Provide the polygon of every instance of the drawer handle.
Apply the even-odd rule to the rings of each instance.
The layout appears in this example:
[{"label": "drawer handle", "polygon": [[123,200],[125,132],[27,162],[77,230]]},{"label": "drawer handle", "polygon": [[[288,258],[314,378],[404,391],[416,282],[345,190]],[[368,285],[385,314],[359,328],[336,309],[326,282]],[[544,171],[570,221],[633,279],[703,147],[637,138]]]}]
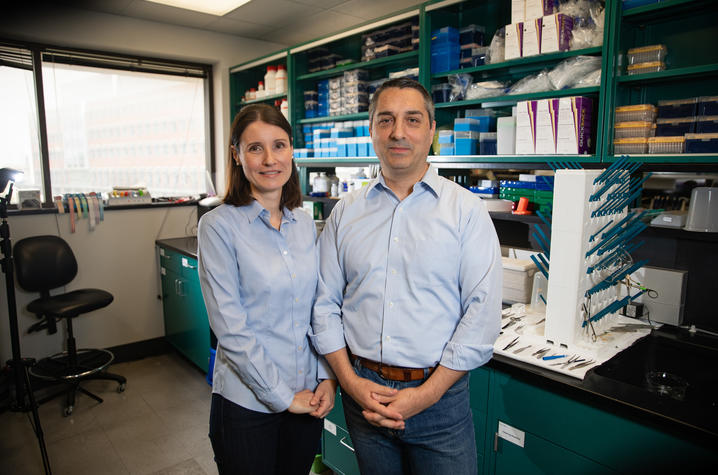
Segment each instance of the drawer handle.
[{"label": "drawer handle", "polygon": [[354,448],[349,445],[345,442],[346,437],[342,437],[339,442],[342,445],[348,449],[353,452],[355,452]]},{"label": "drawer handle", "polygon": [[182,258],[182,266],[186,268],[192,269],[196,269],[197,267],[190,264],[189,262],[186,258]]}]

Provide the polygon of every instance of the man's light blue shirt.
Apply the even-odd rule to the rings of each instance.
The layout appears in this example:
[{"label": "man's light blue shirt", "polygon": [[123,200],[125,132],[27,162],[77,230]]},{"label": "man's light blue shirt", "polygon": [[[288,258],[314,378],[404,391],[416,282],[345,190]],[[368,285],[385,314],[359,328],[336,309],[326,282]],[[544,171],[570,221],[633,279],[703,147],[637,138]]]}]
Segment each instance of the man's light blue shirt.
[{"label": "man's light blue shirt", "polygon": [[212,391],[245,408],[261,412],[280,412],[288,408],[296,392],[306,389],[314,390],[318,383],[318,359],[309,341],[310,318],[317,280],[316,229],[312,218],[302,210],[289,211],[285,207],[279,231],[271,226],[269,212],[255,201],[245,206],[222,205],[201,218],[198,230],[198,260],[200,281],[211,327],[218,339]]},{"label": "man's light blue shirt", "polygon": [[367,186],[348,195],[336,205],[319,238],[320,272],[318,291],[312,319],[312,341],[320,354],[331,353],[347,345],[353,354],[385,364],[407,367],[434,367],[437,363],[454,370],[471,370],[487,362],[492,357],[493,345],[499,333],[502,289],[502,266],[498,238],[485,206],[480,199],[467,190],[440,176],[430,166],[422,179],[414,185],[412,193],[401,202],[387,186],[381,175]]}]

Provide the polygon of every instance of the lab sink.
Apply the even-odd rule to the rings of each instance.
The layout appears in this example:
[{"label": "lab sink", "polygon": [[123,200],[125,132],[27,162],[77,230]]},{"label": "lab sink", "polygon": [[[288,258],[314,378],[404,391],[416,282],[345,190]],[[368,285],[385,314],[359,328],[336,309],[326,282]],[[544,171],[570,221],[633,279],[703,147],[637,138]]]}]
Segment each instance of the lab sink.
[{"label": "lab sink", "polygon": [[670,328],[665,330],[656,330],[603,364],[595,368],[586,375],[588,384],[608,386],[618,395],[629,396],[642,406],[667,416],[718,434],[718,338],[690,333],[681,329]]},{"label": "lab sink", "polygon": [[688,403],[711,407],[718,407],[718,348],[715,339],[699,336],[688,339],[677,333],[667,333],[655,331],[594,370],[597,375],[641,388],[659,395]]}]

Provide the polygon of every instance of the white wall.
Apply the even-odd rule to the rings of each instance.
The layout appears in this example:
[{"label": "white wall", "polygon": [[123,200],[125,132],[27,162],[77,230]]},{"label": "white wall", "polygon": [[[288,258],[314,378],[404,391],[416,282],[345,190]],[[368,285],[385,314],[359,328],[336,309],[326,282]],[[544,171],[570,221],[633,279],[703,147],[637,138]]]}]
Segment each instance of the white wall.
[{"label": "white wall", "polygon": [[[9,219],[13,243],[26,236],[42,234],[59,234],[69,242],[77,257],[79,268],[78,277],[68,286],[68,290],[84,287],[98,287],[113,293],[115,301],[108,307],[75,320],[76,337],[81,347],[109,347],[158,337],[164,334],[161,303],[157,298],[159,277],[153,242],[158,238],[179,237],[194,233],[186,225],[196,224],[196,207],[178,207],[105,212],[105,221],[95,231],[89,231],[87,222],[80,223],[75,234],[69,234],[69,216],[47,215],[14,216]],[[229,134],[230,116],[229,67],[281,49],[282,45],[126,17],[51,5],[49,1],[40,6],[17,1],[23,6],[7,5],[0,17],[0,37],[70,47],[135,54],[161,58],[178,59],[212,64],[214,77],[215,143],[217,165],[218,193],[224,189],[224,156]],[[37,320],[23,309],[36,296],[17,291],[23,355],[39,358],[61,350],[64,332],[49,336],[44,332],[24,335],[25,330]],[[11,355],[4,278],[4,273],[0,278],[0,361],[6,361]]]},{"label": "white wall", "polygon": [[[105,211],[103,221],[91,232],[87,219],[78,221],[75,233],[71,233],[69,215],[48,214],[29,216],[11,216],[8,220],[13,244],[25,237],[44,234],[59,235],[69,243],[78,261],[78,275],[62,292],[82,288],[97,288],[109,291],[115,300],[107,307],[74,319],[73,328],[79,347],[105,348],[164,336],[164,328],[161,301],[156,297],[161,294],[155,239],[180,237],[196,233],[196,205],[149,209]],[[50,336],[44,331],[26,334],[26,329],[39,320],[24,308],[40,294],[26,292],[16,286],[18,318],[23,356],[39,358],[62,351],[65,337],[64,322],[58,326],[58,333]],[[7,361],[11,356],[8,312],[5,289],[5,274],[0,275],[0,361]]]}]

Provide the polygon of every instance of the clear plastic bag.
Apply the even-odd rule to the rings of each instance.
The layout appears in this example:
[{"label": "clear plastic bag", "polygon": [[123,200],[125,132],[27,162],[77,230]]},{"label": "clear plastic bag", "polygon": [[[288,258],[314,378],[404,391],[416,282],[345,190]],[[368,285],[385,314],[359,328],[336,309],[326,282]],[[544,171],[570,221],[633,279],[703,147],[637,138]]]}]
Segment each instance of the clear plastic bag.
[{"label": "clear plastic bag", "polygon": [[601,69],[601,57],[587,56],[577,56],[563,61],[554,67],[548,74],[553,89],[558,90],[574,87],[574,85],[588,74]]},{"label": "clear plastic bag", "polygon": [[549,91],[553,89],[551,81],[547,70],[545,70],[533,75],[527,76],[512,85],[507,92],[512,95],[519,94],[523,94],[540,92]]},{"label": "clear plastic bag", "polygon": [[472,76],[469,74],[456,74],[448,77],[448,82],[451,87],[451,93],[450,91],[449,101],[451,102],[463,100],[466,96],[466,92],[471,84],[473,80]]},{"label": "clear plastic bag", "polygon": [[575,83],[573,87],[584,87],[599,86],[601,82],[601,70],[600,68],[587,74],[577,82]]},{"label": "clear plastic bag", "polygon": [[496,81],[486,81],[484,82],[472,83],[466,93],[466,98],[467,100],[501,96],[505,94],[506,88],[506,84]]},{"label": "clear plastic bag", "polygon": [[502,62],[505,60],[505,28],[502,27],[497,30],[492,39],[489,48],[486,53],[485,64],[490,64]]}]

